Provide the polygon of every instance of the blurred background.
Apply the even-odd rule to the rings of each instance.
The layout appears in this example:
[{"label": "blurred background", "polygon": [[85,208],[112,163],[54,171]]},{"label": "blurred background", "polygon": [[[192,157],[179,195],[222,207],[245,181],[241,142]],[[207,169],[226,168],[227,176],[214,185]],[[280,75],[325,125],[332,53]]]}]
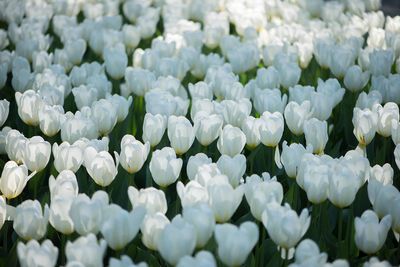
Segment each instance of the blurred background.
[{"label": "blurred background", "polygon": [[400,15],[400,0],[382,0],[382,9],[385,13],[387,15],[393,16]]}]

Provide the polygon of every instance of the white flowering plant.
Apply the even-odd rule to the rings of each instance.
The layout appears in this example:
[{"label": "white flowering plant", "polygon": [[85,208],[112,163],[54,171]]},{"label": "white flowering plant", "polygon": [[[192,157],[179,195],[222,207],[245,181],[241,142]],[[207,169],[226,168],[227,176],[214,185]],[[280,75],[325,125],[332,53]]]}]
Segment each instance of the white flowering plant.
[{"label": "white flowering plant", "polygon": [[400,113],[400,16],[386,16],[381,10],[381,0],[255,0],[109,0],[95,1],[73,0],[3,0],[0,6],[0,266],[75,266],[200,266],[205,267],[228,266],[316,266],[398,266],[400,262]]}]

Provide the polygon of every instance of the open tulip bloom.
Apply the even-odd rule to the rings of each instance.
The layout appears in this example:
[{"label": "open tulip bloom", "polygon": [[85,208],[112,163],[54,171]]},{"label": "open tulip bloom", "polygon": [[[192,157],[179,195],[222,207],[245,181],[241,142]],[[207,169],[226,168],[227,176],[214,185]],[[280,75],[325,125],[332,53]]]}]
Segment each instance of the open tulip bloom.
[{"label": "open tulip bloom", "polygon": [[217,1],[209,0],[108,0],[96,1],[0,0],[0,266],[45,267],[63,266],[70,267],[138,267],[217,267],[228,266],[297,267],[400,266],[400,11],[383,5],[391,0],[264,0],[260,1],[232,0]]}]

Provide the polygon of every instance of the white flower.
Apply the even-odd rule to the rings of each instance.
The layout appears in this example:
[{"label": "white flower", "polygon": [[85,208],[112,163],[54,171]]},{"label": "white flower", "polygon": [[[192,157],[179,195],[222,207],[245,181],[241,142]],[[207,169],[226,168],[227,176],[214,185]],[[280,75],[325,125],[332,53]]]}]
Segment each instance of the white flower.
[{"label": "white flower", "polygon": [[141,169],[147,158],[150,150],[150,145],[148,141],[143,145],[140,141],[136,140],[134,136],[126,134],[122,139],[121,142],[120,165],[128,172],[131,173],[136,173]]},{"label": "white flower", "polygon": [[52,267],[56,266],[58,254],[58,248],[53,245],[51,241],[47,239],[40,244],[35,240],[31,240],[27,243],[18,242],[17,249],[17,253],[19,261],[22,267],[33,267],[31,266],[37,267],[41,266],[46,267]]},{"label": "white flower", "polygon": [[150,162],[149,167],[151,173],[154,181],[160,186],[165,187],[175,182],[179,177],[183,162],[182,159],[176,157],[175,151],[169,147],[165,147],[160,150],[154,151]]}]

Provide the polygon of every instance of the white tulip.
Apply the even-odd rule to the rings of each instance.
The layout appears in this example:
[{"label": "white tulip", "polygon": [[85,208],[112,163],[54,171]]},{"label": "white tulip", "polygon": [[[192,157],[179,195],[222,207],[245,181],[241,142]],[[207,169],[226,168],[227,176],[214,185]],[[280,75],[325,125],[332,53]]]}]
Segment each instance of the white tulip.
[{"label": "white tulip", "polygon": [[43,100],[41,98],[39,94],[32,90],[28,90],[21,94],[20,92],[16,92],[15,95],[16,101],[18,108],[18,114],[24,123],[29,124],[27,125],[35,126],[39,125],[39,118],[38,114],[40,109],[43,104]]},{"label": "white tulip", "polygon": [[223,120],[221,116],[216,114],[208,114],[205,112],[199,111],[201,112],[196,113],[194,120],[195,135],[200,144],[204,146],[208,146],[218,138],[222,128]]},{"label": "white tulip", "polygon": [[112,103],[116,108],[117,112],[117,122],[121,122],[124,121],[127,116],[129,112],[130,107],[133,101],[132,95],[127,98],[117,94],[111,95],[112,94],[107,94],[106,99]]},{"label": "white tulip", "polygon": [[168,118],[168,137],[170,141],[172,147],[175,151],[177,155],[181,155],[187,152],[193,144],[195,136],[195,130],[188,119],[186,117],[180,116],[178,117],[173,115]]},{"label": "white tulip", "polygon": [[356,107],[353,111],[353,117],[352,121],[354,126],[354,130],[353,132],[358,141],[362,145],[367,145],[371,142],[374,137],[377,130],[378,118],[378,114],[374,110],[366,109],[362,110]]},{"label": "white tulip", "polygon": [[377,132],[381,135],[385,137],[389,137],[391,135],[392,129],[392,122],[393,120],[397,122],[399,121],[400,117],[399,112],[399,108],[397,104],[392,102],[387,102],[383,107],[380,105],[376,105],[377,109],[378,116],[377,127]]},{"label": "white tulip", "polygon": [[120,165],[128,172],[131,173],[135,173],[139,171],[143,166],[148,156],[150,149],[150,145],[148,141],[143,145],[140,141],[136,140],[134,136],[126,134],[122,139],[121,142]]},{"label": "white tulip", "polygon": [[246,170],[246,157],[242,154],[238,154],[233,157],[232,157],[225,155],[221,155],[217,162],[217,166],[221,173],[227,176],[231,185],[235,188],[239,185],[240,181]]},{"label": "white tulip", "polygon": [[8,161],[4,166],[1,176],[0,183],[0,190],[7,199],[11,199],[16,197],[20,195],[24,189],[27,183],[37,172],[33,172],[29,176],[27,166],[23,165],[18,166],[17,162],[12,161]]},{"label": "white tulip", "polygon": [[9,107],[10,103],[5,99],[1,100],[0,101],[0,127],[3,126],[3,125],[7,119],[9,114]]},{"label": "white tulip", "polygon": [[64,142],[59,145],[56,143],[53,144],[52,150],[54,158],[54,165],[57,171],[60,172],[64,170],[70,170],[74,172],[77,172],[83,162],[83,152],[81,148],[75,143],[71,145],[67,142]]},{"label": "white tulip", "polygon": [[165,187],[175,182],[179,177],[183,162],[182,159],[176,157],[175,151],[169,147],[165,147],[160,150],[154,151],[150,162],[149,167],[151,173],[154,181],[160,186]]},{"label": "white tulip", "polygon": [[240,154],[244,147],[246,142],[246,137],[242,131],[238,128],[230,125],[226,125],[223,129],[218,140],[217,147],[220,153],[223,154],[227,155],[232,157],[238,154]]},{"label": "white tulip", "polygon": [[60,131],[62,122],[64,121],[63,114],[64,116],[64,111],[63,107],[59,105],[51,106],[47,105],[43,105],[38,114],[39,118],[39,125],[41,130],[45,135],[50,137],[55,135]]},{"label": "white tulip", "polygon": [[206,164],[210,164],[212,163],[212,159],[207,156],[207,155],[203,153],[199,153],[193,156],[190,156],[187,165],[186,172],[189,179],[190,180],[194,180],[197,173],[198,173],[199,167]]},{"label": "white tulip", "polygon": [[99,133],[103,135],[108,135],[112,130],[116,124],[117,122],[117,111],[115,106],[109,101],[104,99],[100,99],[102,100],[97,101],[92,104],[91,111],[91,117],[93,121],[96,125]]},{"label": "white tulip", "polygon": [[208,203],[209,196],[208,195],[207,189],[201,185],[201,184],[194,180],[190,181],[185,185],[181,182],[179,180],[176,186],[177,193],[180,199],[181,204],[183,208],[191,206],[196,204],[197,203]]},{"label": "white tulip", "polygon": [[71,242],[72,241],[67,241],[65,249],[65,252],[68,262],[74,261],[78,262],[87,267],[103,266],[103,258],[105,254],[107,246],[106,240],[102,239],[99,242],[94,234],[91,233],[87,235],[79,237],[75,241]]},{"label": "white tulip", "polygon": [[319,154],[323,153],[326,145],[328,141],[328,133],[327,122],[325,121],[321,121],[315,118],[314,118],[307,120],[304,124],[304,132],[307,145],[307,146],[311,146],[313,149],[313,153]]},{"label": "white tulip", "polygon": [[261,141],[260,138],[260,129],[262,124],[259,118],[255,118],[251,116],[250,116],[243,120],[241,127],[241,129],[246,136],[246,142],[247,146],[253,149],[259,145]]},{"label": "white tulip", "polygon": [[146,208],[147,214],[153,214],[159,212],[163,214],[167,213],[167,201],[164,192],[153,187],[149,187],[144,189],[137,190],[134,186],[128,186],[128,196],[133,208],[133,209],[137,207],[142,206]]},{"label": "white tulip", "polygon": [[47,204],[44,207],[44,212],[38,200],[27,200],[16,206],[13,225],[14,229],[19,236],[26,240],[34,239],[38,240],[44,237],[45,233],[46,234],[49,217],[49,208]]},{"label": "white tulip", "polygon": [[176,266],[179,267],[191,266],[194,267],[217,267],[216,261],[212,253],[208,251],[204,250],[196,253],[196,256],[190,256],[186,255],[181,258]]},{"label": "white tulip", "polygon": [[163,230],[170,222],[166,216],[163,213],[159,212],[155,212],[157,213],[147,214],[145,217],[141,225],[140,229],[142,234],[142,238],[141,239],[143,244],[148,248],[152,250],[157,250],[157,245],[158,247],[160,235]]},{"label": "white tulip", "polygon": [[300,135],[304,133],[303,132],[304,122],[310,118],[312,114],[310,101],[304,101],[300,104],[296,103],[298,102],[291,101],[286,105],[284,113],[285,121],[289,129],[292,133],[296,135]]},{"label": "white tulip", "polygon": [[151,146],[151,147],[155,147],[161,140],[163,136],[167,126],[167,120],[165,116],[158,114],[154,115],[150,113],[146,113],[144,118],[143,127],[143,134],[142,138],[144,142],[149,142]]},{"label": "white tulip", "polygon": [[99,185],[103,187],[110,185],[115,178],[118,172],[119,156],[116,152],[114,152],[115,156],[115,161],[109,152],[103,151],[97,152],[95,148],[91,147],[85,148],[84,158],[85,166],[88,173],[95,182]]},{"label": "white tulip", "polygon": [[38,266],[47,267],[52,267],[56,266],[58,254],[58,249],[51,241],[47,239],[40,244],[35,240],[31,240],[27,243],[18,242],[17,249],[17,253],[19,261],[22,267],[40,267]]},{"label": "white tulip", "polygon": [[38,172],[44,169],[48,163],[50,158],[51,152],[51,146],[49,142],[45,141],[42,137],[38,136],[33,137],[28,139],[25,143],[25,149],[23,153],[23,161],[24,163],[30,171],[34,171]]}]

